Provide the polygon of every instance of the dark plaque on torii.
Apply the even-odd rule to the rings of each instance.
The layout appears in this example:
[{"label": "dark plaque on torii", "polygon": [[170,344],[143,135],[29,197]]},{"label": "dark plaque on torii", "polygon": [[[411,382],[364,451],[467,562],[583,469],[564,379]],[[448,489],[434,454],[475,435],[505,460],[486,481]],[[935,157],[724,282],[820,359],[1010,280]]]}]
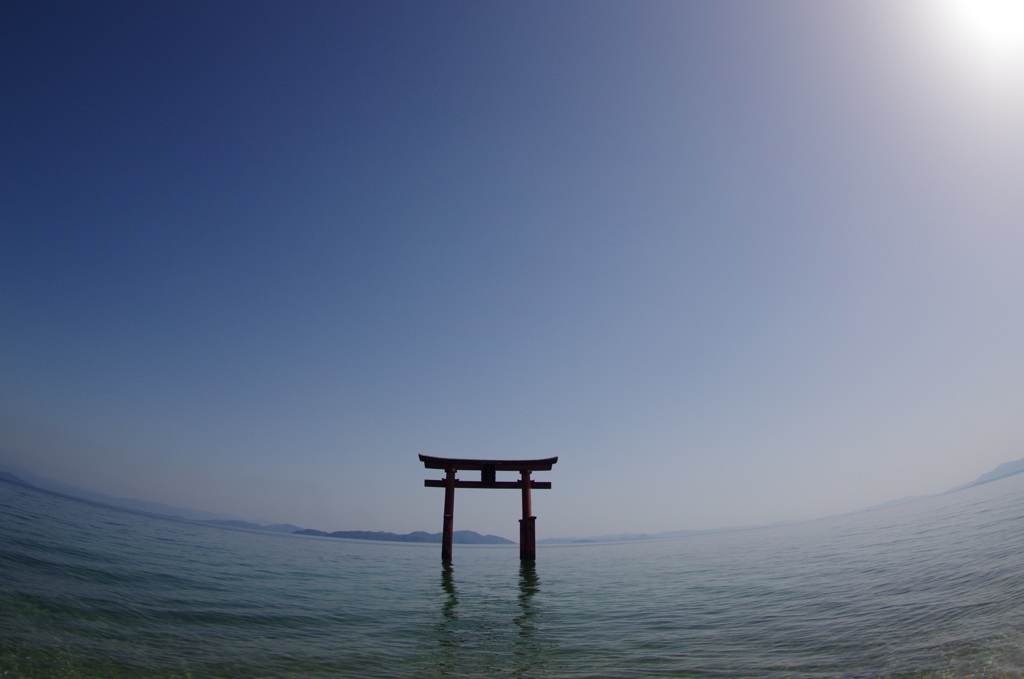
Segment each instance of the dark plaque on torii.
[{"label": "dark plaque on torii", "polygon": [[[549,471],[557,461],[557,457],[534,460],[492,460],[441,458],[420,454],[419,457],[427,469],[445,470],[445,479],[426,479],[424,486],[445,488],[442,548],[442,561],[449,561],[452,557],[454,498],[454,488],[497,488],[522,490],[522,511],[523,517],[520,521],[520,559],[526,561],[536,560],[535,516],[532,516],[531,489],[551,489],[551,482],[531,481],[530,474],[535,471]],[[480,481],[458,480],[455,473],[460,470],[481,471]],[[521,473],[518,481],[496,481],[497,471],[515,471]]]}]

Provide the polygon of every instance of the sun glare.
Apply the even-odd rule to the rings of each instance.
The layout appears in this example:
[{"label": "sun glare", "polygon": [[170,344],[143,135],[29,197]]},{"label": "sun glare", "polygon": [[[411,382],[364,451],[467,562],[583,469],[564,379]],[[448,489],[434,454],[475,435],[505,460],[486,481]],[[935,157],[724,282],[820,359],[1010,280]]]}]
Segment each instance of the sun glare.
[{"label": "sun glare", "polygon": [[944,0],[942,3],[946,28],[951,38],[960,44],[963,49],[968,50],[998,68],[1008,67],[1015,70],[1024,65],[1024,0]]}]

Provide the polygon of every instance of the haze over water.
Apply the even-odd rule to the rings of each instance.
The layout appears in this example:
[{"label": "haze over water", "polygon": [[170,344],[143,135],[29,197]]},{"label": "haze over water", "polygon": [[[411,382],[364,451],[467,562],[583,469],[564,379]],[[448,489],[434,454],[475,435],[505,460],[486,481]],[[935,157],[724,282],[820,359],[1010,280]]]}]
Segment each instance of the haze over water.
[{"label": "haze over water", "polygon": [[530,677],[815,677],[1014,677],[1024,673],[1024,581],[1020,577],[1024,547],[1024,473],[985,485],[908,504],[817,521],[661,541],[540,548],[536,566],[520,566],[516,548],[457,546],[451,568],[441,566],[437,545],[386,544],[234,531],[105,508],[0,481],[0,673],[29,677],[443,677],[515,676]]}]

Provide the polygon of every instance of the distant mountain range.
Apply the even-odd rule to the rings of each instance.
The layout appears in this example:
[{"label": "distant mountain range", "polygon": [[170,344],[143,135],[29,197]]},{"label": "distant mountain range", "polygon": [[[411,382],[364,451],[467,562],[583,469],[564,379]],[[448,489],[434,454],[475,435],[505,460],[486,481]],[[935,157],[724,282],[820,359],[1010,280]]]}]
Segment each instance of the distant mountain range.
[{"label": "distant mountain range", "polygon": [[86,500],[100,504],[171,517],[203,521],[227,521],[238,519],[228,515],[189,509],[130,498],[121,498],[98,492],[86,490],[72,485],[39,476],[14,465],[0,463],[0,472],[16,478],[20,483],[58,494]]},{"label": "distant mountain range", "polygon": [[273,524],[265,525],[241,520],[227,519],[229,520],[210,519],[198,520],[203,523],[220,527],[245,530],[256,530],[283,533],[296,533],[304,530],[300,527],[292,524]]},{"label": "distant mountain range", "polygon": [[[387,532],[359,531],[337,531],[329,533],[322,531],[310,529],[294,531],[298,534],[325,537],[367,540],[425,543],[442,543],[442,533],[429,533],[421,531],[405,534],[398,534]],[[462,530],[453,532],[452,536],[454,544],[516,544],[510,540],[494,535],[482,535],[473,531]]]},{"label": "distant mountain range", "polygon": [[[1001,464],[993,470],[982,475],[973,481],[951,488],[936,495],[943,495],[961,491],[970,488],[982,485],[1024,472],[1024,459]],[[935,495],[923,495],[921,496],[912,496],[886,502],[860,511],[869,511],[918,501]]]},{"label": "distant mountain range", "polygon": [[[632,533],[584,538],[548,538],[537,540],[538,544],[575,544],[636,541],[674,538],[700,534],[725,532],[750,529],[756,526],[740,526],[731,528],[700,530],[689,530],[662,532],[653,534],[641,533]],[[1024,459],[1002,464],[971,482],[955,487],[934,495],[913,496],[886,502],[860,511],[870,511],[887,507],[904,504],[932,497],[956,492],[995,481],[1024,472]]]},{"label": "distant mountain range", "polygon": [[968,488],[984,484],[1021,473],[1024,473],[1024,459],[1015,461],[1009,462],[1000,465],[990,472],[982,475],[972,482],[950,489],[946,493],[954,492]]},{"label": "distant mountain range", "polygon": [[[40,477],[13,465],[0,463],[0,480],[27,486],[47,492],[106,506],[142,513],[197,522],[231,529],[252,530],[323,537],[368,540],[426,543],[441,543],[441,533],[429,533],[421,531],[405,534],[375,531],[340,531],[328,532],[304,528],[290,524],[260,524],[228,516],[129,498],[119,498],[106,494],[86,490],[67,484]],[[652,534],[633,533],[585,538],[550,538],[538,540],[538,544],[551,544],[615,542],[673,538],[705,533],[744,529],[749,527],[738,527],[727,529],[670,531]],[[1024,472],[1024,459],[1002,464],[971,482],[947,490],[938,495],[956,492],[995,481]],[[516,544],[509,540],[495,535],[482,535],[473,531],[454,531],[453,542],[460,544]],[[888,502],[863,511],[912,502],[932,496],[916,496]]]},{"label": "distant mountain range", "polygon": [[[328,532],[304,528],[291,524],[261,524],[216,514],[127,498],[120,498],[106,494],[86,490],[38,476],[13,465],[0,464],[0,480],[22,485],[53,494],[96,504],[135,512],[191,521],[224,528],[350,539],[426,543],[441,543],[443,534],[418,531],[407,534],[373,531],[342,531]],[[463,530],[453,532],[453,542],[457,544],[506,545],[515,543],[503,537],[492,535],[482,535],[473,531]]]}]

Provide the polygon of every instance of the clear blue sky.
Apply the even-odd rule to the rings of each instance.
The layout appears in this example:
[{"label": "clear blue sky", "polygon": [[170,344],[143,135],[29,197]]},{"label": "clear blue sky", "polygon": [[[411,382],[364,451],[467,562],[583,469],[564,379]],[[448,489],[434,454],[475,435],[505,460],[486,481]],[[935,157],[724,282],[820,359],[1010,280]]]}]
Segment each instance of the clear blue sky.
[{"label": "clear blue sky", "polygon": [[[1024,46],[1020,15],[957,14],[956,1],[717,2],[43,2],[35,0],[0,7],[0,225],[0,459],[93,490],[322,529],[440,530],[442,492],[426,488],[417,453],[459,457],[561,457],[534,503],[541,537],[716,527],[819,516],[954,486],[1024,453]],[[456,527],[516,537],[517,493],[463,491],[456,498]]]}]

